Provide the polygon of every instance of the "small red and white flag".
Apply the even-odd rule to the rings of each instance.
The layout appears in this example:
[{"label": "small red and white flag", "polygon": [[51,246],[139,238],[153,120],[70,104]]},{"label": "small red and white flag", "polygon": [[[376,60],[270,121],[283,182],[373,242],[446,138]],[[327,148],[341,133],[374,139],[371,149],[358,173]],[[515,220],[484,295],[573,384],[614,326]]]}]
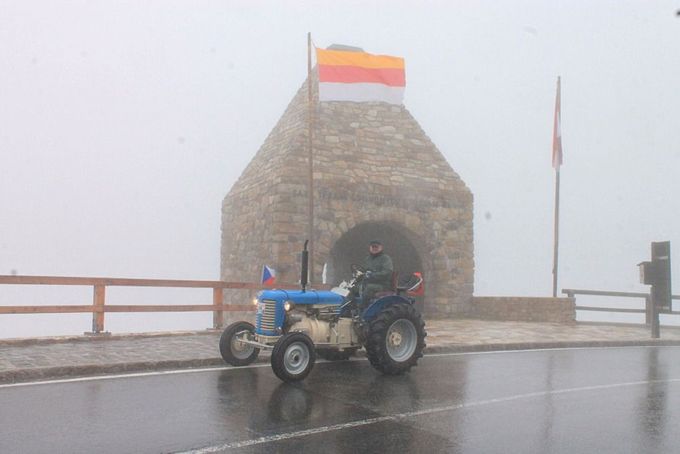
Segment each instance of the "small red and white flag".
[{"label": "small red and white flag", "polygon": [[552,166],[558,171],[563,161],[563,156],[561,132],[561,110],[560,77],[558,77],[554,119],[553,145],[552,148]]},{"label": "small red and white flag", "polygon": [[274,285],[276,282],[276,273],[274,269],[266,265],[263,266],[262,275],[262,284],[269,285]]}]

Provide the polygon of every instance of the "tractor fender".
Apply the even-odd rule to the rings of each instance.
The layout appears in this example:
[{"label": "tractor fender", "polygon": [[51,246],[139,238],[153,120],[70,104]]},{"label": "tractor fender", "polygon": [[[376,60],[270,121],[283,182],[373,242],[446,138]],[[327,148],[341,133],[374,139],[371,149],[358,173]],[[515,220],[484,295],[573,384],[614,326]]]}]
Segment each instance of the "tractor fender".
[{"label": "tractor fender", "polygon": [[385,308],[397,303],[402,303],[413,304],[413,300],[400,295],[390,295],[379,298],[369,305],[367,309],[363,312],[362,317],[365,321],[370,321]]}]

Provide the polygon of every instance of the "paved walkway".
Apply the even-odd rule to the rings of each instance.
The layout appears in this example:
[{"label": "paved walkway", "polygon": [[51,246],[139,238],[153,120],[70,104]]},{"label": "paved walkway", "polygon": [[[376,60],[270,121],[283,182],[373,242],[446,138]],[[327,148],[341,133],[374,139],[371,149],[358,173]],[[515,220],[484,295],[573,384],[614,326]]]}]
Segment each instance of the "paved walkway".
[{"label": "paved walkway", "polygon": [[[13,340],[0,340],[0,384],[52,378],[162,369],[200,367],[225,365],[218,352],[219,332],[210,330],[199,332],[120,335],[101,337],[86,336]],[[649,328],[635,326],[580,324],[571,325],[543,323],[489,321],[464,319],[460,320],[427,320],[427,352],[504,350],[534,348],[554,348],[574,346],[600,346],[651,345],[657,344],[680,345],[680,328],[661,328],[661,339],[652,341]],[[268,361],[267,354],[262,354],[261,360]]]}]

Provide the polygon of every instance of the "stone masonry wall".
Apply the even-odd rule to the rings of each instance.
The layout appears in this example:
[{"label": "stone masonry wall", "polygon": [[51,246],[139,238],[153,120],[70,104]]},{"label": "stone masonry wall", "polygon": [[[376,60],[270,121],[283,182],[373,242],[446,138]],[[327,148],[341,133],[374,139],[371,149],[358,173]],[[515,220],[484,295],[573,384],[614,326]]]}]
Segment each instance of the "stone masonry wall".
[{"label": "stone masonry wall", "polygon": [[473,297],[473,311],[470,315],[476,318],[492,320],[568,323],[575,323],[575,298],[530,297]]}]

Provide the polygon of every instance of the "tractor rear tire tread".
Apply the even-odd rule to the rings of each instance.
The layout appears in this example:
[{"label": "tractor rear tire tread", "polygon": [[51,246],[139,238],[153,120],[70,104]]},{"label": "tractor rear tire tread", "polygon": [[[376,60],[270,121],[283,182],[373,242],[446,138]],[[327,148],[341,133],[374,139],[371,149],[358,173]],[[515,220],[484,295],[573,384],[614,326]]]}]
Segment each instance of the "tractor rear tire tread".
[{"label": "tractor rear tire tread", "polygon": [[[408,371],[417,364],[418,359],[423,356],[423,351],[426,346],[425,338],[427,334],[425,330],[425,324],[420,314],[413,305],[406,303],[396,303],[389,306],[377,315],[370,323],[366,346],[367,357],[372,366],[386,375],[398,375]],[[408,359],[398,362],[392,359],[387,350],[386,339],[389,327],[399,319],[405,319],[411,322],[415,328],[417,337],[417,344],[414,351]]]}]

